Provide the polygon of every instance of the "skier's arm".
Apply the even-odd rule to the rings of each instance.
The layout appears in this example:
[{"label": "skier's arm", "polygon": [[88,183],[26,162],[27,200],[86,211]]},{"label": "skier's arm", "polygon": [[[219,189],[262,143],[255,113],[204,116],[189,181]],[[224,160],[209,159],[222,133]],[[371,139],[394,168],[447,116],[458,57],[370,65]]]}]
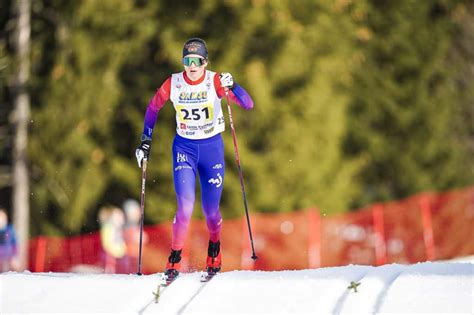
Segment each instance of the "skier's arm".
[{"label": "skier's arm", "polygon": [[170,96],[171,77],[169,77],[161,86],[157,91],[154,96],[150,101],[146,111],[144,122],[144,127],[142,135],[142,140],[151,140],[152,138],[153,130],[157,120],[158,114],[160,110],[164,105]]},{"label": "skier's arm", "polygon": [[170,97],[171,77],[169,77],[161,86],[150,101],[146,111],[144,122],[144,127],[141,138],[141,143],[137,148],[135,152],[136,157],[139,167],[142,167],[142,162],[144,159],[148,160],[150,152],[152,136],[154,127],[158,117],[158,113],[163,106]]},{"label": "skier's arm", "polygon": [[[233,82],[233,86],[228,91],[229,97],[231,101],[235,103],[239,106],[247,110],[252,109],[254,105],[253,101],[251,97],[245,89],[235,82]],[[214,78],[214,84],[218,97],[221,98],[225,95],[225,88],[223,87],[218,74]]]}]

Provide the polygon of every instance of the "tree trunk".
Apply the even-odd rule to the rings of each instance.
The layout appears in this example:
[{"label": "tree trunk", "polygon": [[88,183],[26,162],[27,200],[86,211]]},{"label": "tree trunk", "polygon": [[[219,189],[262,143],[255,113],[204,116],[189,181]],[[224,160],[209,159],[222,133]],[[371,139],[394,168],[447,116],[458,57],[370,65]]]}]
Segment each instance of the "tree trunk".
[{"label": "tree trunk", "polygon": [[13,94],[14,109],[13,113],[14,135],[13,144],[12,179],[13,197],[12,195],[13,215],[13,223],[17,232],[18,240],[18,247],[19,269],[23,270],[27,268],[29,231],[29,184],[27,164],[27,151],[28,127],[30,112],[30,103],[28,91],[28,83],[30,71],[30,0],[15,0],[14,13],[16,17],[16,27],[14,38],[17,67],[12,88]]}]

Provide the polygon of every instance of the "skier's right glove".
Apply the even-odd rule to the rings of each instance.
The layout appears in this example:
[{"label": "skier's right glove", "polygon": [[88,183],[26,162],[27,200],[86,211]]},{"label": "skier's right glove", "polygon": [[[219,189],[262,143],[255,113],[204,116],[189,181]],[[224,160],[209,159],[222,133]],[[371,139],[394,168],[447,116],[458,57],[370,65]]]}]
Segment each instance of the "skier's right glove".
[{"label": "skier's right glove", "polygon": [[137,159],[138,165],[141,169],[142,165],[142,161],[145,159],[148,160],[150,152],[151,146],[151,140],[145,140],[141,142],[141,143],[137,148],[135,154]]},{"label": "skier's right glove", "polygon": [[229,73],[224,72],[219,75],[220,83],[221,81],[221,86],[228,89],[233,89],[235,84],[232,75]]}]

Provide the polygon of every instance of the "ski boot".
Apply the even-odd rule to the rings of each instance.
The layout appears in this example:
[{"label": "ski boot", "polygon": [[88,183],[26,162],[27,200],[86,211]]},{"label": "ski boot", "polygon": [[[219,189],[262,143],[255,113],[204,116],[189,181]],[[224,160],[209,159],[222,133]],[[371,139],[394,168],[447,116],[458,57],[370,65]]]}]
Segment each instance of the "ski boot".
[{"label": "ski boot", "polygon": [[168,285],[172,282],[178,277],[179,273],[181,257],[181,254],[182,250],[172,250],[165,268],[164,277],[164,279],[166,283],[166,285]]},{"label": "ski boot", "polygon": [[220,248],[220,240],[215,243],[211,241],[209,241],[208,252],[208,256],[206,262],[206,270],[209,275],[214,275],[221,270],[221,266],[222,262]]}]

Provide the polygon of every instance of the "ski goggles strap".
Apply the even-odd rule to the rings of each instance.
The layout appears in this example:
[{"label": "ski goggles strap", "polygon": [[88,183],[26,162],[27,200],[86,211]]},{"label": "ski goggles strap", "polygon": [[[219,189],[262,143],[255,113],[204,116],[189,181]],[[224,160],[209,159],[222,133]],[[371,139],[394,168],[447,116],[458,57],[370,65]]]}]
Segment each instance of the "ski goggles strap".
[{"label": "ski goggles strap", "polygon": [[202,66],[205,62],[207,60],[201,57],[184,57],[183,60],[183,64],[186,66],[191,66],[192,63],[196,64],[194,65],[197,66]]}]

